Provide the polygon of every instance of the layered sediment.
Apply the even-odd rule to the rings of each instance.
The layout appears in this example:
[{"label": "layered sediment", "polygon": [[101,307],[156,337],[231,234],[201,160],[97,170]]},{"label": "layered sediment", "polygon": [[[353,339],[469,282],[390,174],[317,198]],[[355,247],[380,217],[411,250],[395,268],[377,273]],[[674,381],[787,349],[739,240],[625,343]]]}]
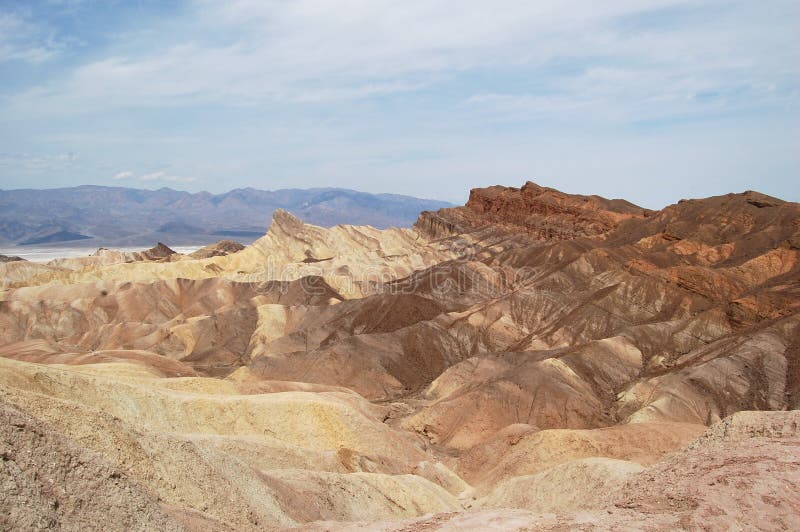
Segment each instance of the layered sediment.
[{"label": "layered sediment", "polygon": [[[588,516],[602,528],[725,527],[733,522],[756,528],[788,527],[798,518],[800,366],[800,205],[752,192],[684,201],[653,212],[621,200],[572,195],[527,183],[522,188],[496,187],[474,190],[466,206],[421,214],[415,229],[378,229],[354,226],[316,227],[278,210],[266,235],[245,248],[224,242],[187,257],[159,247],[134,255],[104,250],[90,257],[41,263],[0,262],[0,399],[5,419],[2,482],[14,495],[3,500],[4,525],[11,528],[82,527],[104,512],[119,512],[118,529],[407,528],[507,527],[553,528],[579,526]],[[105,495],[87,499],[80,486],[96,478]],[[72,480],[53,490],[48,478]]]}]

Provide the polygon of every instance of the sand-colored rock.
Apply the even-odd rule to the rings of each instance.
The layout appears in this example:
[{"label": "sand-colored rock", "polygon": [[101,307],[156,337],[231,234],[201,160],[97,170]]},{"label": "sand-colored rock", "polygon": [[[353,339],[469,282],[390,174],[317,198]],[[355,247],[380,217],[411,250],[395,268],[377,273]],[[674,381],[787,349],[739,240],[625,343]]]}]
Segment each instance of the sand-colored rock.
[{"label": "sand-colored rock", "polygon": [[222,277],[243,281],[291,281],[310,276],[322,277],[340,293],[349,296],[358,296],[371,292],[374,285],[402,278],[415,271],[456,256],[447,246],[431,243],[415,230],[394,228],[380,230],[367,226],[339,226],[325,228],[304,224],[288,212],[280,210],[274,212],[272,224],[266,235],[238,252],[203,259],[170,261],[118,262],[86,270],[76,271],[56,266],[41,265],[37,268],[12,267],[13,263],[3,264],[6,286],[79,283],[101,280],[129,282],[179,278],[196,279]]},{"label": "sand-colored rock", "polygon": [[[424,471],[432,458],[424,453],[413,438],[381,424],[381,410],[348,391],[280,392],[240,395],[235,382],[208,378],[165,378],[142,371],[136,373],[116,362],[119,372],[110,372],[107,365],[47,366],[1,359],[3,399],[43,419],[84,446],[107,457],[172,507],[189,508],[236,528],[295,523],[324,517],[348,520],[406,517],[459,507],[451,493],[428,479],[437,480],[436,472]],[[331,507],[328,485],[341,485],[341,502]],[[455,475],[439,467],[439,478]],[[383,490],[387,497],[374,497]]]},{"label": "sand-colored rock", "polygon": [[[553,489],[566,491],[564,508],[553,511],[499,508],[442,513],[413,520],[352,523],[335,529],[396,531],[415,530],[494,530],[513,531],[536,530],[660,530],[683,529],[728,530],[732,527],[758,530],[793,529],[798,513],[800,477],[799,441],[796,430],[797,412],[783,413],[746,412],[717,424],[695,443],[637,472],[635,466],[623,474],[626,462],[585,460],[554,467],[533,477],[521,477],[501,486],[500,493],[511,499],[522,499],[523,504],[548,507],[553,493],[548,491],[538,498],[533,495],[550,482],[580,473],[579,482],[598,482],[598,478],[586,474],[589,463],[597,473],[601,462],[614,470],[604,492],[588,495],[585,506],[574,495],[590,491],[589,485],[556,484]],[[305,525],[294,530],[329,530],[333,524],[321,522]],[[525,492],[524,488],[531,478],[541,479],[545,485],[531,485],[533,492]],[[732,438],[729,431],[733,426],[747,426],[748,430]],[[502,486],[520,488],[505,493]]]},{"label": "sand-colored rock", "polygon": [[705,428],[701,425],[674,423],[620,425],[597,429],[566,429],[501,431],[493,439],[475,447],[453,460],[454,470],[471,484],[479,487],[478,494],[488,494],[491,487],[510,478],[536,474],[554,466],[580,459],[596,457],[632,462],[644,466],[652,464],[670,452],[676,451],[696,438]]},{"label": "sand-colored rock", "polygon": [[518,508],[545,513],[567,513],[576,511],[595,510],[603,509],[612,503],[611,494],[622,485],[627,478],[644,470],[643,466],[634,462],[604,458],[587,458],[563,463],[544,470],[534,475],[515,476],[498,484],[489,495],[479,502],[481,508]]},{"label": "sand-colored rock", "polygon": [[122,471],[101,457],[83,449],[77,443],[62,436],[50,426],[0,401],[0,524],[4,530],[44,530],[48,529],[83,530],[94,528],[101,522],[105,530],[182,530],[165,513],[156,498]]}]

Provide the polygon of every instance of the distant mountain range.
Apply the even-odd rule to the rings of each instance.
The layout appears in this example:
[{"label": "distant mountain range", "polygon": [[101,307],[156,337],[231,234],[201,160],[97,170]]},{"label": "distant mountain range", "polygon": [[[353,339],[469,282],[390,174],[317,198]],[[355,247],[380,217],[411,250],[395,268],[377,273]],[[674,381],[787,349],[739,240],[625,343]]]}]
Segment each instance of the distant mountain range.
[{"label": "distant mountain range", "polygon": [[421,211],[452,206],[445,202],[391,194],[372,194],[339,188],[287,189],[271,191],[247,188],[216,195],[206,192],[192,193],[164,188],[157,190],[146,190],[85,185],[72,188],[0,190],[0,245],[35,245],[126,246],[151,245],[159,240],[172,245],[204,244],[225,238],[247,242],[264,235],[274,209],[285,209],[309,223],[325,226],[341,224],[370,225],[378,228],[412,226]]}]

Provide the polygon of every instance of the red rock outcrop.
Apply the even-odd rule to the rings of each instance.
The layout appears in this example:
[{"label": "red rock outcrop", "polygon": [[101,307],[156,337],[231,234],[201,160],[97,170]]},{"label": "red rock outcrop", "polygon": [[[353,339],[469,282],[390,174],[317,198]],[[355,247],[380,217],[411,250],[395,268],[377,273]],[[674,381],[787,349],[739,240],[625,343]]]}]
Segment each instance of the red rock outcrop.
[{"label": "red rock outcrop", "polygon": [[511,232],[524,232],[539,240],[566,240],[582,237],[597,237],[607,234],[625,220],[646,218],[652,212],[623,200],[610,200],[597,196],[570,195],[529,181],[520,188],[497,186],[472,190],[468,201],[464,207],[442,209],[434,213],[423,212],[415,227],[429,235],[437,238],[463,233],[486,226],[507,230]]}]

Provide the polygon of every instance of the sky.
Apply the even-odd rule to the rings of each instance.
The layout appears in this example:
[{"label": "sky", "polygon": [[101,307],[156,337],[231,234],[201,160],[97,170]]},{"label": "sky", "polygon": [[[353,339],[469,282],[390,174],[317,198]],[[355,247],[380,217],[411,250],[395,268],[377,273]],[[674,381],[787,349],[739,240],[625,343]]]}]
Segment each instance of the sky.
[{"label": "sky", "polygon": [[796,0],[620,0],[606,1],[272,0],[184,1],[0,0],[0,188],[50,188],[83,184],[221,192],[234,188],[341,187],[373,192],[390,192],[464,203],[470,188],[498,184],[519,186],[528,180],[569,192],[624,198],[655,209],[685,198],[754,190],[800,202],[800,3]]}]

